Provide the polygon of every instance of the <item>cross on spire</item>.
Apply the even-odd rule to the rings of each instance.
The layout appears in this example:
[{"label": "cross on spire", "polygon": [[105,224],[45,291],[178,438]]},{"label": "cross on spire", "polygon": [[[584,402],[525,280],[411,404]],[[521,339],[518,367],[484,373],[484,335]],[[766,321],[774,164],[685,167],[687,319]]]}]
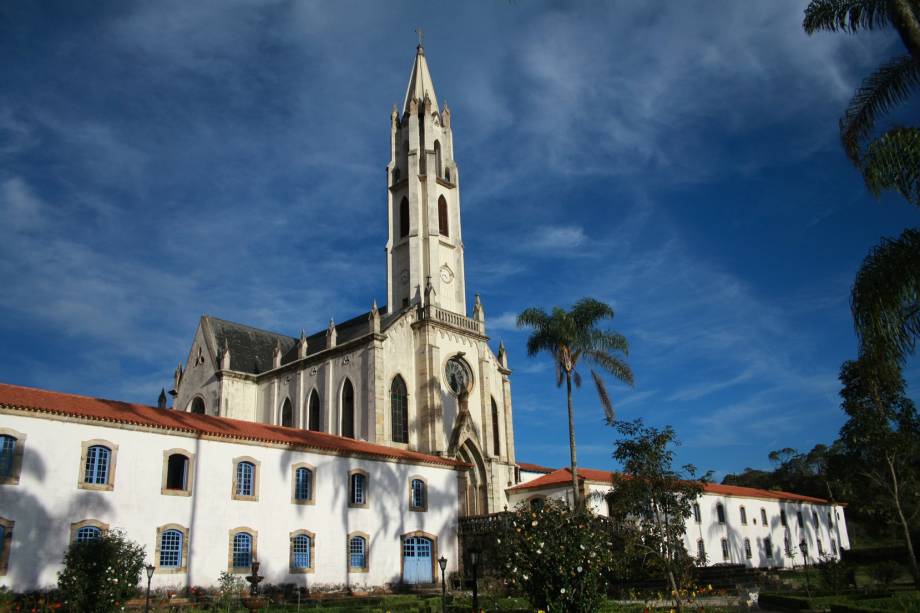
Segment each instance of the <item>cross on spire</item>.
[{"label": "cross on spire", "polygon": [[423,42],[424,34],[423,29],[419,27],[419,28],[414,29],[418,37],[419,42],[418,46],[423,48]]}]

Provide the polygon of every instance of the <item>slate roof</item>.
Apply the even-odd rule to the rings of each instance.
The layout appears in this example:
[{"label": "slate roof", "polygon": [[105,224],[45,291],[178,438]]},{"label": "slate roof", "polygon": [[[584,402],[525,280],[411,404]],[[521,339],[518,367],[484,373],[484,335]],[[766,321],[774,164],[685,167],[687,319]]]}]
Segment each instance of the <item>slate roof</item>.
[{"label": "slate roof", "polygon": [[[788,492],[718,484],[708,483],[703,485],[703,491],[707,493],[749,498],[772,499],[828,504],[828,500]],[[570,468],[563,468],[533,480],[513,486],[507,491],[522,491],[564,485],[570,485],[572,481],[572,474]],[[578,468],[577,473],[580,482],[587,481],[612,484],[615,479],[621,477],[619,473],[586,468]]]},{"label": "slate roof", "polygon": [[[202,325],[211,345],[219,356],[226,344],[230,350],[230,366],[231,370],[253,374],[259,374],[272,369],[275,346],[280,344],[282,352],[282,365],[295,361],[298,357],[298,338],[260,329],[210,316],[205,314],[202,318]],[[370,333],[369,311],[344,322],[336,324],[336,343],[340,345]],[[326,349],[326,329],[307,336],[308,356]],[[382,319],[386,313],[386,305],[379,310]]]},{"label": "slate roof", "polygon": [[253,441],[258,443],[279,444],[345,455],[397,460],[459,468],[468,467],[465,463],[447,458],[355,440],[324,433],[233,419],[155,408],[143,405],[0,383],[0,407],[68,417],[75,417],[95,421],[159,429],[170,432],[183,432],[220,439]]}]

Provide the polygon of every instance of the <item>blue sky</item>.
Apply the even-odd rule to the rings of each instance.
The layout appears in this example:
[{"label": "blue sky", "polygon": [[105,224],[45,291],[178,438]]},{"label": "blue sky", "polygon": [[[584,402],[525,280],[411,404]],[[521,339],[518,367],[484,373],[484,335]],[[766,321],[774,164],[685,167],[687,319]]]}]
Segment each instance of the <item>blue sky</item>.
[{"label": "blue sky", "polygon": [[[518,459],[560,467],[568,461],[563,398],[546,359],[528,359],[513,316],[527,306],[567,305],[583,295],[609,301],[618,312],[613,326],[629,338],[636,386],[612,388],[620,416],[674,425],[683,442],[678,459],[721,474],[767,463],[769,450],[831,442],[843,421],[837,396],[839,364],[856,352],[847,300],[851,279],[871,245],[917,222],[917,212],[897,198],[871,198],[840,149],[836,121],[861,77],[901,49],[892,33],[805,36],[800,26],[804,2],[312,2],[227,0],[122,2],[7,2],[0,10],[0,240],[0,381],[151,403],[185,356],[200,315],[204,313],[294,335],[348,318],[385,299],[385,190],[390,108],[402,102],[420,25],[437,93],[452,109],[456,159],[463,172],[462,208],[468,291],[481,293],[494,346],[502,338],[510,350]],[[581,464],[609,469],[613,433],[604,423],[591,387],[575,395]],[[916,397],[920,366],[915,358],[906,372]]]}]

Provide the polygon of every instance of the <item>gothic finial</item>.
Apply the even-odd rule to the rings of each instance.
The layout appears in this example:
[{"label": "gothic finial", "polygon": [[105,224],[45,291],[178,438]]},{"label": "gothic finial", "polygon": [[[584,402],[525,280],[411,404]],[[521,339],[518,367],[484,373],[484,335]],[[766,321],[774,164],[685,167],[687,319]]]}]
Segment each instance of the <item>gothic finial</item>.
[{"label": "gothic finial", "polygon": [[417,51],[422,54],[424,54],[423,43],[424,34],[423,29],[419,27],[415,29],[415,33],[417,34],[418,38],[418,42]]},{"label": "gothic finial", "polygon": [[167,399],[166,395],[165,388],[161,388],[161,392],[158,398],[157,407],[160,409],[165,409],[166,407]]},{"label": "gothic finial", "polygon": [[230,350],[229,345],[227,340],[225,338],[224,348],[221,355],[221,370],[230,370]]},{"label": "gothic finial", "polygon": [[508,367],[508,361],[507,352],[503,341],[500,341],[499,349],[497,358],[502,368],[507,369]]},{"label": "gothic finial", "polygon": [[331,317],[327,331],[327,349],[331,348],[336,346],[337,333],[334,321]]},{"label": "gothic finial", "polygon": [[373,300],[372,308],[369,315],[369,319],[371,327],[371,331],[374,333],[380,333],[380,318],[379,311],[377,305],[376,300]]},{"label": "gothic finial", "polygon": [[302,359],[307,356],[308,344],[306,336],[304,330],[302,329],[300,334],[300,338],[298,346],[298,357]]},{"label": "gothic finial", "polygon": [[282,353],[282,349],[280,344],[280,340],[277,339],[273,354],[273,368],[279,368],[281,365]]},{"label": "gothic finial", "polygon": [[480,322],[484,322],[485,316],[483,307],[481,301],[480,296],[477,292],[475,295],[473,311],[473,319],[474,319]]}]

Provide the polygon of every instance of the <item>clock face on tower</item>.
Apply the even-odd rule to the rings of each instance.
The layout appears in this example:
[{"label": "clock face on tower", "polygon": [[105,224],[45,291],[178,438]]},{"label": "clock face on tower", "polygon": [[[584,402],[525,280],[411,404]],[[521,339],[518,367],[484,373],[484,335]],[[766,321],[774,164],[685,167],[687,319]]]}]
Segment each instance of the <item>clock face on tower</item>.
[{"label": "clock face on tower", "polygon": [[453,280],[454,276],[453,271],[447,266],[445,265],[440,268],[440,278],[445,284],[449,284]]},{"label": "clock face on tower", "polygon": [[454,356],[448,360],[445,366],[445,377],[448,387],[455,396],[464,396],[469,392],[472,385],[472,374],[470,368],[464,360],[458,356]]}]

